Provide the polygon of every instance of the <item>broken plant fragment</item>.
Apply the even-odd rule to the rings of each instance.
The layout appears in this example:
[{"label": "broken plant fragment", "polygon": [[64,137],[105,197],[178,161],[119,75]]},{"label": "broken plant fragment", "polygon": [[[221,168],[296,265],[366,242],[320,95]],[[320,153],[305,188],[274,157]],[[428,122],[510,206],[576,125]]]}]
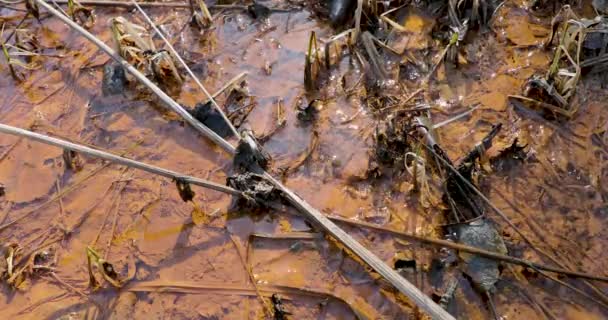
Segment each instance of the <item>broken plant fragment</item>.
[{"label": "broken plant fragment", "polygon": [[89,29],[93,27],[95,21],[95,17],[91,8],[81,5],[78,1],[74,0],[68,0],[67,5],[68,3],[68,14],[72,20],[76,22],[87,29]]},{"label": "broken plant fragment", "polygon": [[91,247],[87,246],[86,250],[88,267],[89,277],[89,283],[90,287],[94,290],[100,287],[100,285],[95,276],[92,269],[95,269],[102,275],[103,279],[110,283],[110,284],[116,288],[122,288],[123,283],[119,275],[115,270],[114,266],[110,263],[104,259]]},{"label": "broken plant fragment", "polygon": [[234,175],[227,178],[227,185],[233,188],[243,192],[243,199],[250,205],[257,205],[274,202],[281,199],[281,192],[275,188],[273,184],[262,175],[249,172]]},{"label": "broken plant fragment", "polygon": [[75,151],[67,149],[64,149],[63,154],[63,158],[66,168],[77,172],[81,170],[83,167],[83,162],[78,153]]},{"label": "broken plant fragment", "polygon": [[202,0],[189,0],[190,8],[192,16],[191,24],[197,27],[201,30],[207,29],[211,27],[213,23],[213,19],[204,1]]},{"label": "broken plant fragment", "polygon": [[206,103],[197,103],[193,109],[188,109],[188,111],[191,115],[210,129],[220,136],[224,138],[232,136],[232,131],[218,110],[214,108],[210,101]]},{"label": "broken plant fragment", "polygon": [[331,24],[336,28],[343,26],[348,20],[352,18],[355,9],[357,4],[357,0],[330,0],[328,4],[329,8],[329,19]]},{"label": "broken plant fragment", "polygon": [[314,121],[317,117],[319,112],[323,107],[323,101],[319,99],[313,99],[309,104],[304,107],[298,107],[298,110],[296,115],[299,120],[303,122],[309,122]]},{"label": "broken plant fragment", "polygon": [[258,142],[251,130],[246,128],[241,131],[241,139],[237,147],[233,162],[235,169],[241,172],[252,172],[261,174],[267,168],[271,158],[269,154],[263,148]]},{"label": "broken plant fragment", "polygon": [[26,0],[25,3],[28,13],[35,17],[38,21],[39,23],[40,21],[40,16],[39,7],[35,0]]},{"label": "broken plant fragment", "polygon": [[274,319],[277,320],[285,320],[287,319],[286,315],[291,315],[291,313],[285,310],[285,307],[279,295],[275,293],[271,296],[271,300],[273,307],[273,311]]},{"label": "broken plant fragment", "polygon": [[195,195],[194,191],[192,191],[190,184],[182,178],[178,178],[174,179],[175,183],[176,183],[177,189],[181,199],[185,202],[192,201]]},{"label": "broken plant fragment", "polygon": [[247,6],[247,11],[248,13],[253,19],[258,20],[265,19],[269,16],[271,12],[270,8],[257,2],[258,1],[254,1],[253,4]]}]

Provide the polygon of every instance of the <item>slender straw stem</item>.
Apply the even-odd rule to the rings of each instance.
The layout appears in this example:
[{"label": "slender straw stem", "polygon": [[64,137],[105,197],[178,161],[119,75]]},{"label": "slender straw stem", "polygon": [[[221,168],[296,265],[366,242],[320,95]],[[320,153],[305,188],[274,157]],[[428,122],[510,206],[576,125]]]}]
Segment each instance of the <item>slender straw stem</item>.
[{"label": "slender straw stem", "polygon": [[31,139],[36,141],[81,153],[92,157],[99,158],[115,163],[138,169],[173,179],[183,179],[185,182],[228,194],[239,196],[243,193],[239,191],[231,188],[214,182],[186,175],[173,171],[133,160],[85,146],[22,129],[3,124],[0,124],[0,132]]}]

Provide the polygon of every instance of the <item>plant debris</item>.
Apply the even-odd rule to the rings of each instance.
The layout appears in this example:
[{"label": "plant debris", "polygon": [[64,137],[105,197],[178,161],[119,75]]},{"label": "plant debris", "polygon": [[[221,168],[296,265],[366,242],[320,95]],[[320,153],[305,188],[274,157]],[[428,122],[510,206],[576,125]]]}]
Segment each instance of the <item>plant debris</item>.
[{"label": "plant debris", "polygon": [[267,168],[271,159],[270,155],[268,154],[258,142],[251,130],[246,128],[241,131],[241,139],[237,147],[233,162],[234,168],[241,172],[252,172],[260,174]]},{"label": "plant debris", "polygon": [[213,22],[213,18],[210,13],[208,8],[203,0],[189,0],[190,8],[192,16],[191,24],[199,28],[199,30],[204,30],[208,29],[212,26]]},{"label": "plant debris", "polygon": [[247,11],[252,18],[256,20],[259,20],[268,18],[271,13],[271,9],[267,6],[263,5],[256,1],[254,1],[253,4],[247,6]]},{"label": "plant debris", "polygon": [[271,300],[273,307],[274,320],[285,320],[287,319],[287,315],[291,315],[291,313],[285,310],[285,307],[279,295],[275,293],[271,296]]},{"label": "plant debris", "polygon": [[319,110],[323,109],[323,101],[322,101],[318,99],[314,99],[308,104],[302,108],[298,108],[296,116],[297,116],[298,120],[302,121],[303,122],[310,122],[315,120],[318,116]]},{"label": "plant debris", "polygon": [[64,149],[63,154],[63,158],[66,168],[77,172],[83,169],[83,162],[78,153],[75,151],[67,149]]},{"label": "plant debris", "polygon": [[102,88],[102,95],[107,96],[114,95],[123,93],[127,84],[127,80],[125,71],[122,65],[116,62],[110,61],[104,65],[103,69]]},{"label": "plant debris", "polygon": [[243,198],[249,206],[258,206],[282,200],[282,193],[278,190],[262,175],[250,172],[243,173],[234,175],[227,178],[227,185],[243,192]]},{"label": "plant debris", "polygon": [[206,103],[197,103],[193,109],[187,109],[190,114],[195,118],[221,137],[226,138],[232,136],[233,134],[229,124],[227,124],[223,117],[217,109],[213,107],[211,101]]},{"label": "plant debris", "polygon": [[112,264],[107,261],[100,256],[91,246],[87,246],[86,251],[88,267],[89,277],[89,286],[94,290],[98,289],[100,285],[93,272],[93,269],[97,270],[102,276],[102,278],[116,288],[120,288],[124,285],[119,275],[116,271]]},{"label": "plant debris", "polygon": [[181,88],[183,81],[170,54],[165,50],[157,50],[151,36],[145,28],[133,23],[122,17],[116,17],[111,20],[112,35],[116,49],[124,59],[134,66],[147,77],[153,80],[157,83],[164,89],[172,93],[177,93]]},{"label": "plant debris", "polygon": [[181,199],[185,202],[192,201],[195,196],[194,190],[193,192],[190,185],[190,184],[183,179],[184,178],[178,178],[174,179]]}]

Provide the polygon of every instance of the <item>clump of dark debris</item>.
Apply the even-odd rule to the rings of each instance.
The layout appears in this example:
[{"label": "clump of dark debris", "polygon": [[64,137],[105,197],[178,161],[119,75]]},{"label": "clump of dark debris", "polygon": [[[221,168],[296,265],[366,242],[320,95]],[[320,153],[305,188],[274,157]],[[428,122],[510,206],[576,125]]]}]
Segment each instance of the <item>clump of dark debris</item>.
[{"label": "clump of dark debris", "polygon": [[191,115],[210,129],[220,136],[224,138],[232,136],[232,131],[218,110],[214,108],[210,101],[206,103],[197,103],[193,109],[187,109]]},{"label": "clump of dark debris", "polygon": [[227,178],[227,185],[244,193],[242,199],[246,203],[239,203],[237,199],[237,204],[243,204],[250,207],[263,206],[270,203],[278,201],[281,199],[281,192],[275,188],[271,182],[266,179],[263,175],[249,172],[238,174],[236,174]]},{"label": "clump of dark debris", "polygon": [[234,167],[237,171],[244,172],[252,172],[260,174],[267,168],[271,159],[270,155],[268,153],[257,140],[251,130],[245,128],[245,129],[241,131],[241,139],[237,147],[233,162]]}]

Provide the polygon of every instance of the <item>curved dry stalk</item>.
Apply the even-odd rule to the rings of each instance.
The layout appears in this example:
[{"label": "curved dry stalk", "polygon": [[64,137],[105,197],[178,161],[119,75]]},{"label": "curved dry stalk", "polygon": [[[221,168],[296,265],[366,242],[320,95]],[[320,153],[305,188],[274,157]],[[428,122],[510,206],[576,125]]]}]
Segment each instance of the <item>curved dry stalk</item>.
[{"label": "curved dry stalk", "polygon": [[[145,281],[130,284],[125,290],[133,292],[156,292],[175,293],[198,294],[242,295],[247,296],[257,296],[256,292],[252,287],[235,284],[219,284],[197,283],[177,281]],[[344,298],[332,293],[320,290],[295,287],[280,285],[260,285],[258,288],[263,296],[270,297],[274,294],[279,294],[286,299],[293,300],[292,296],[302,296],[325,299],[330,298],[348,306],[358,319],[381,319],[382,317],[370,306],[365,301],[361,300],[350,302]]]},{"label": "curved dry stalk", "polygon": [[[143,15],[145,19],[155,31],[161,38],[168,48],[171,53],[180,63],[183,66],[190,76],[207,97],[212,104],[220,114],[224,120],[228,125],[233,133],[235,137],[239,137],[237,130],[228,118],[222,109],[217,103],[214,98],[207,90],[200,81],[177,52],[173,46],[167,39],[141,7],[138,4],[135,0],[131,0],[131,2],[139,11]],[[202,8],[206,9],[203,2]]]},{"label": "curved dry stalk", "polygon": [[171,109],[182,117],[187,122],[204,135],[230,154],[235,154],[235,148],[229,143],[210,129],[197,120],[180,105],[134,67],[130,64],[111,48],[89,32],[42,0],[34,0],[40,5],[49,11],[49,12],[93,43],[117,62],[119,63],[139,81],[147,87],[153,92]]}]

